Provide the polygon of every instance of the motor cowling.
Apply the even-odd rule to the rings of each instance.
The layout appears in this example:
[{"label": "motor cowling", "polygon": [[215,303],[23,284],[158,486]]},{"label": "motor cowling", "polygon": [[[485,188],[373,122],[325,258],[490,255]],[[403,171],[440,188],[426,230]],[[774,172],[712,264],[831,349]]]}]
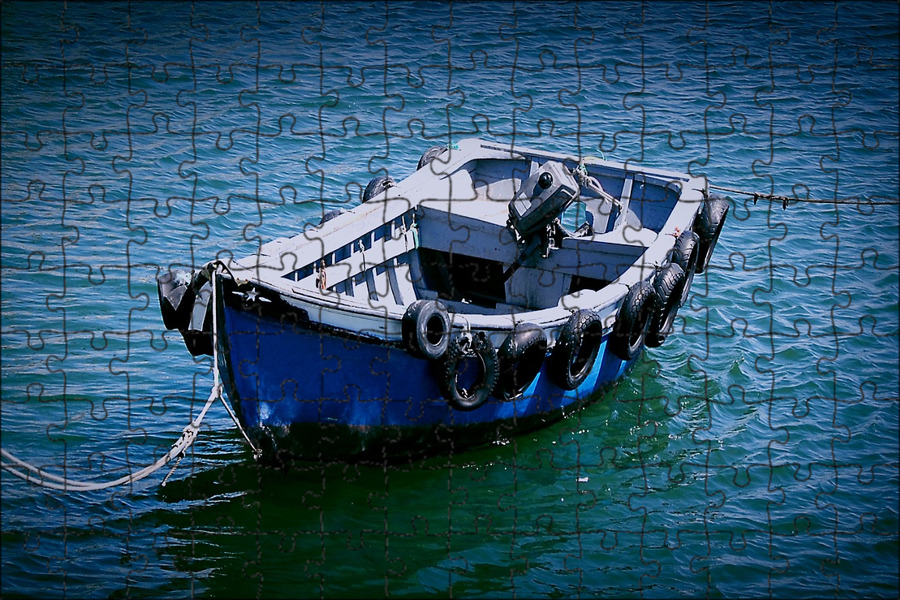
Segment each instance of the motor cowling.
[{"label": "motor cowling", "polygon": [[563,164],[553,161],[548,161],[529,177],[525,180],[514,198],[509,204],[510,223],[521,238],[528,238],[544,229],[555,219],[577,198],[580,187],[572,175]]}]

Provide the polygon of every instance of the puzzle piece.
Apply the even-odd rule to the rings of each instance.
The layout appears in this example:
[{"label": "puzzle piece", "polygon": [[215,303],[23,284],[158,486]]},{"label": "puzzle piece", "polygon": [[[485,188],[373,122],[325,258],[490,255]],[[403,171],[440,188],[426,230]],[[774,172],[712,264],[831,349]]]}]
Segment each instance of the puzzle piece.
[{"label": "puzzle piece", "polygon": [[[896,3],[449,3],[226,3],[38,4],[2,3],[2,258],[2,581],[3,596],[421,596],[898,596],[898,263],[898,8]],[[728,217],[709,267],[696,275],[664,346],[647,350],[616,382],[552,422],[509,420],[480,431],[491,443],[466,450],[452,427],[425,428],[438,412],[469,418],[446,405],[429,361],[407,361],[406,349],[388,344],[363,352],[392,313],[432,279],[469,300],[505,296],[507,306],[542,306],[577,275],[612,282],[633,259],[601,260],[581,247],[549,269],[526,264],[503,282],[493,257],[517,243],[513,226],[491,234],[456,216],[386,226],[368,239],[347,231],[362,247],[329,248],[323,235],[333,217],[368,201],[386,223],[413,206],[412,199],[364,197],[375,177],[415,178],[420,157],[438,147],[426,170],[441,182],[451,149],[470,136],[507,148],[533,147],[596,162],[625,163],[633,173],[652,166],[707,179],[711,192],[728,194]],[[232,341],[251,340],[258,351],[222,371],[251,396],[269,389],[270,365],[283,365],[277,394],[260,403],[261,414],[308,410],[325,424],[308,431],[305,457],[290,456],[276,434],[276,464],[257,462],[214,392],[213,359],[201,354],[189,360],[181,333],[166,329],[157,306],[156,278],[171,270],[186,278],[212,260],[245,260],[252,277],[292,276],[297,288],[322,286],[378,316],[352,336],[336,337],[299,311],[284,311],[269,332],[250,319],[232,325]],[[99,482],[131,477],[164,456],[192,418],[199,423],[197,440],[162,472],[109,490],[47,489],[17,479],[11,455],[68,480]],[[346,438],[331,424],[350,414],[422,426],[415,453],[398,459],[399,431],[358,428],[371,453],[352,460],[334,458]],[[505,213],[513,191],[484,176],[434,185],[433,215],[489,198]],[[361,277],[350,265],[404,241],[418,250],[424,269],[398,259]],[[235,301],[261,314],[267,306],[260,289],[240,288]],[[562,214],[562,225],[573,232],[588,223],[586,202]],[[428,226],[441,230],[447,253],[417,247]],[[303,353],[267,343],[277,335],[303,337]],[[645,233],[625,216],[622,239],[636,248]],[[631,197],[644,199],[648,185],[636,180]],[[313,378],[300,374],[307,363],[319,365]],[[292,235],[305,244],[283,253]]]}]

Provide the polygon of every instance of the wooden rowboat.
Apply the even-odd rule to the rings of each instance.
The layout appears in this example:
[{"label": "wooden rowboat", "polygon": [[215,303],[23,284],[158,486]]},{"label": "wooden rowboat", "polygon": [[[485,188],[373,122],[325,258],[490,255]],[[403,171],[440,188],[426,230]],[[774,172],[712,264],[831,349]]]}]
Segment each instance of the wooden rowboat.
[{"label": "wooden rowboat", "polygon": [[672,331],[675,315],[687,297],[693,276],[707,267],[728,211],[727,200],[710,196],[705,178],[597,159],[582,159],[473,139],[425,152],[415,172],[398,183],[383,175],[369,182],[360,206],[328,216],[316,227],[265,243],[254,255],[226,262],[213,261],[186,278],[167,272],[158,279],[159,299],[166,328],[180,330],[192,354],[218,354],[217,367],[241,425],[268,457],[344,458],[371,455],[396,457],[422,453],[452,442],[454,448],[487,443],[557,420],[597,396],[599,391],[625,374],[646,346],[658,347]]}]

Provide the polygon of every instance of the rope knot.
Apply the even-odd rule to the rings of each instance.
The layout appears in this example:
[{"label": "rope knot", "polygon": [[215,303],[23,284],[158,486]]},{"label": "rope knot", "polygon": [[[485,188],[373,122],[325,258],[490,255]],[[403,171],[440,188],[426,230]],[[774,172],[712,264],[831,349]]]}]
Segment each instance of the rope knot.
[{"label": "rope knot", "polygon": [[199,432],[199,424],[191,422],[183,430],[180,438],[173,444],[172,449],[180,448],[177,454],[183,454],[188,447],[196,440]]}]

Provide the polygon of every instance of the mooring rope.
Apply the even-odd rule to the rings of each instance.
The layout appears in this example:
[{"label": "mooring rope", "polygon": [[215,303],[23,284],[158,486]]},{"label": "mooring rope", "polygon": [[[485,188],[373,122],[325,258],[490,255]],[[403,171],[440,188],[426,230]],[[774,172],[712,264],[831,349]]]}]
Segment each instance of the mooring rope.
[{"label": "mooring rope", "polygon": [[[210,279],[212,290],[212,300],[213,304],[212,313],[213,368],[214,380],[214,386],[220,386],[218,368],[218,349],[216,291],[216,279],[217,274],[214,267],[210,273]],[[262,456],[262,452],[252,442],[231,407],[220,393],[218,396],[229,415],[236,426],[253,452],[254,457],[257,461]],[[237,280],[236,279],[228,266],[219,259],[213,263],[228,271],[233,281]]]},{"label": "mooring rope", "polygon": [[166,454],[154,463],[135,472],[111,481],[101,483],[71,479],[52,474],[21,459],[4,449],[0,448],[1,457],[11,462],[0,463],[0,467],[27,482],[34,483],[52,489],[64,491],[96,491],[134,483],[165,467],[172,459],[178,459],[161,484],[164,487],[186,452],[196,439],[202,422],[213,403],[219,398],[252,450],[255,458],[260,458],[260,451],[253,444],[224,398],[217,368],[218,362],[216,295],[215,270],[211,274],[213,311],[212,328],[214,382],[207,401],[195,419],[184,428],[180,437]]},{"label": "mooring rope", "polygon": [[836,204],[853,205],[859,206],[862,205],[900,205],[900,199],[896,199],[874,200],[870,198],[864,198],[860,197],[852,198],[826,199],[790,197],[782,195],[768,194],[738,189],[722,186],[710,184],[709,188],[727,192],[749,196],[753,198],[754,204],[760,199],[783,203],[781,208],[785,209],[792,203]]},{"label": "mooring rope", "polygon": [[195,440],[199,431],[199,427],[209,408],[221,393],[221,386],[214,386],[206,403],[197,418],[185,427],[180,438],[165,455],[154,463],[138,471],[109,482],[98,483],[87,481],[74,480],[49,473],[16,457],[5,449],[0,449],[3,457],[18,466],[30,472],[25,473],[6,463],[0,464],[8,472],[29,482],[53,489],[65,491],[95,491],[130,484],[145,478],[163,467],[176,457],[180,457]]}]

